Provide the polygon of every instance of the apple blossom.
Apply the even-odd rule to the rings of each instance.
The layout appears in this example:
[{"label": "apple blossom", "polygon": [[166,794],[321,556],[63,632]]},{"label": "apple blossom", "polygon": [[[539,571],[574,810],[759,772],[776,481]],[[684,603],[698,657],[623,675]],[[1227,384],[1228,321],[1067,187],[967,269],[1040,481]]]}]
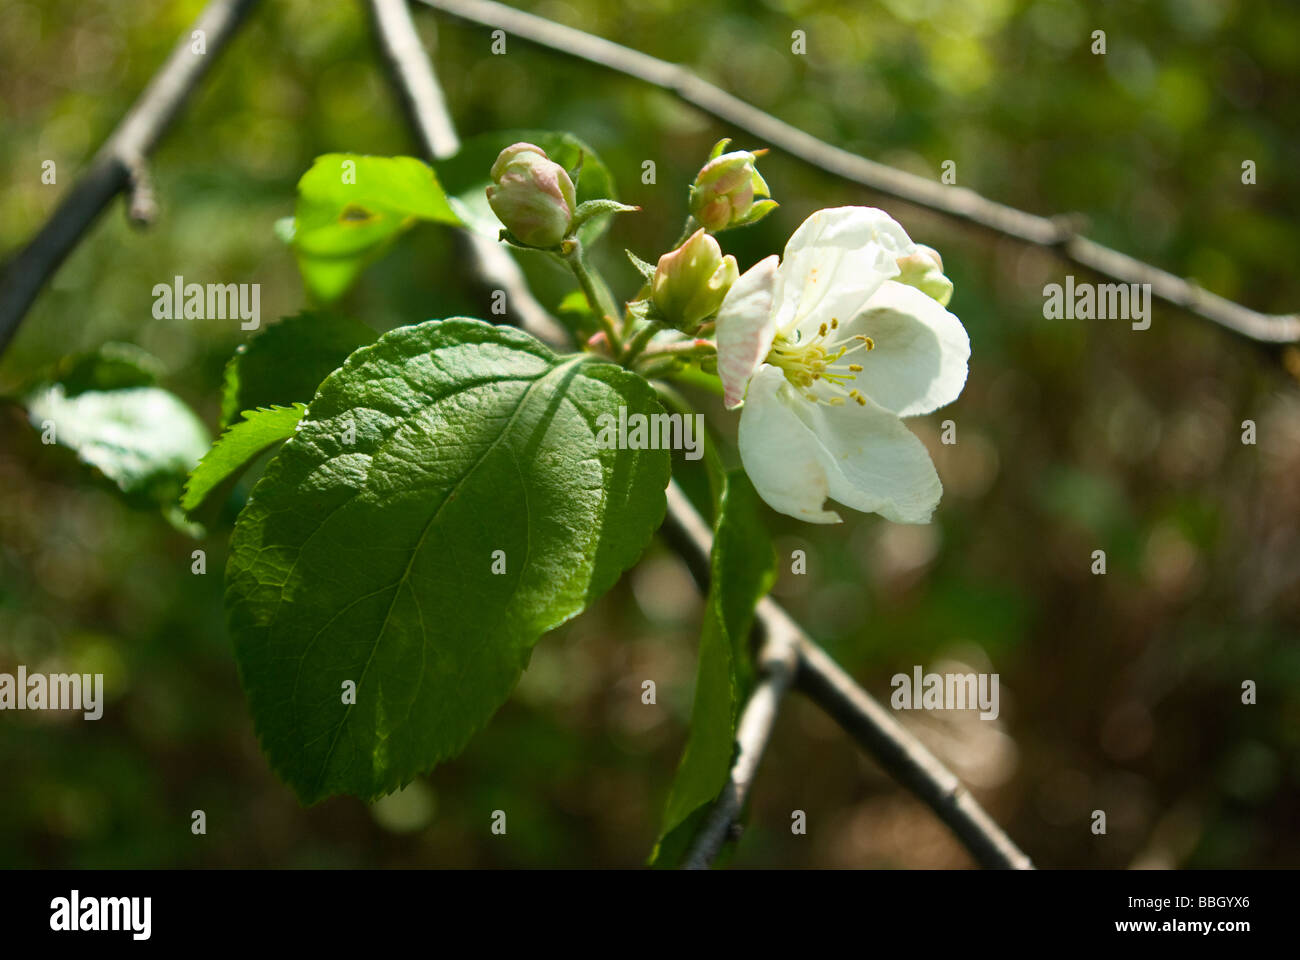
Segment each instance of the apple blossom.
[{"label": "apple blossom", "polygon": [[734,256],[722,254],[718,241],[701,228],[677,249],[661,256],[651,281],[653,302],[670,326],[688,333],[717,311],[732,283],[738,278],[738,268]]},{"label": "apple blossom", "polygon": [[720,152],[730,140],[723,140],[716,145],[712,156],[698,174],[689,194],[689,205],[692,217],[708,231],[715,232],[756,222],[777,207],[776,202],[770,199],[770,189],[756,168],[756,161],[767,150]]},{"label": "apple blossom", "polygon": [[542,148],[530,143],[516,143],[502,150],[490,170],[491,182],[486,191],[489,205],[495,214],[518,241],[531,246],[550,247],[559,244],[568,231],[576,206],[575,188],[569,175],[561,166],[550,159]]},{"label": "apple blossom", "polygon": [[928,523],[943,490],[927,450],[900,418],[928,413],[956,399],[965,384],[970,341],[961,322],[930,295],[899,281],[900,260],[916,256],[918,249],[898,223],[876,208],[842,207],[817,211],[794,232],[779,262],[775,254],[758,263],[734,282],[717,317],[718,368],[728,408],[743,406],[739,428],[739,454],[761,498],[779,512],[815,523],[840,523],[840,515],[823,507],[826,498],[903,523]]}]

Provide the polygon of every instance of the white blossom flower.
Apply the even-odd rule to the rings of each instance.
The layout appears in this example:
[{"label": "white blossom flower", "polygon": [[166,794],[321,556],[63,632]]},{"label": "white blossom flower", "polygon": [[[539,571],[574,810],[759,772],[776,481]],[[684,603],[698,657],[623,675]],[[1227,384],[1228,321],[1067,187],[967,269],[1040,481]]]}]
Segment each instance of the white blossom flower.
[{"label": "white blossom flower", "polygon": [[843,207],[814,212],[792,235],[781,261],[773,254],[736,280],[719,310],[717,321],[718,366],[728,408],[742,407],[738,441],[744,467],[762,498],[778,512],[815,523],[840,523],[839,513],[824,508],[826,498],[901,523],[928,523],[943,490],[927,450],[900,418],[928,413],[956,399],[965,384],[970,347],[967,333],[958,318],[921,290],[899,282],[899,259],[914,256],[918,249],[898,223],[877,208]]}]

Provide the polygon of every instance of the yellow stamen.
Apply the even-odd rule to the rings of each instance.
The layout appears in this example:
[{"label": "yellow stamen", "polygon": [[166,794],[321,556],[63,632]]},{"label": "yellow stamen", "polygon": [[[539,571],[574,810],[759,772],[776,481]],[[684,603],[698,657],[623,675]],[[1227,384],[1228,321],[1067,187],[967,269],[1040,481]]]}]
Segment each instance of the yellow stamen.
[{"label": "yellow stamen", "polygon": [[781,368],[787,380],[806,398],[815,403],[825,403],[832,406],[843,406],[847,398],[865,407],[867,398],[857,389],[846,389],[864,369],[861,364],[839,362],[847,355],[859,350],[872,350],[876,345],[871,337],[861,334],[841,338],[830,335],[830,331],[840,329],[839,318],[832,318],[829,323],[820,323],[815,334],[806,338],[795,322],[777,333],[765,362]]}]

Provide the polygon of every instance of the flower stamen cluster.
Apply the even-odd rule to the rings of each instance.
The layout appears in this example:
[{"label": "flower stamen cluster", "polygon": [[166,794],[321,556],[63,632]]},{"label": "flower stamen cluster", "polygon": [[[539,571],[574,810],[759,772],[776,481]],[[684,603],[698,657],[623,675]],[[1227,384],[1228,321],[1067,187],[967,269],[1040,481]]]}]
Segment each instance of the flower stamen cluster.
[{"label": "flower stamen cluster", "polygon": [[847,385],[855,380],[863,368],[861,364],[842,362],[844,358],[861,350],[869,351],[875,348],[874,339],[863,334],[833,336],[840,332],[838,318],[833,318],[830,322],[821,324],[816,334],[804,342],[798,328],[777,333],[765,362],[780,368],[788,381],[812,402],[840,406],[850,399],[865,407],[865,399],[857,389],[848,389]]}]

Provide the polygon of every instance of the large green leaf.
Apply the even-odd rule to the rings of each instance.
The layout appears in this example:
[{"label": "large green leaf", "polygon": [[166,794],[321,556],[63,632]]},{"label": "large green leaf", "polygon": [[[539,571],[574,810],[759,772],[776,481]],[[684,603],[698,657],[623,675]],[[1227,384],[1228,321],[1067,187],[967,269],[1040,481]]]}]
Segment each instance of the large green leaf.
[{"label": "large green leaf", "polygon": [[373,329],[353,319],[327,312],[305,311],[263,328],[255,337],[240,346],[226,367],[222,398],[222,426],[231,424],[243,410],[310,402],[322,380],[341,365],[354,350],[375,340],[377,335]]},{"label": "large green leaf", "polygon": [[28,395],[26,402],[31,425],[58,444],[76,452],[78,458],[108,480],[132,503],[166,506],[175,502],[187,475],[208,447],[208,433],[203,424],[183,402],[166,390],[151,386],[135,386],[109,390],[84,390],[70,396],[62,382],[43,385]]},{"label": "large green leaf", "polygon": [[338,153],[319,156],[300,180],[294,222],[283,232],[297,253],[300,269],[309,292],[317,299],[327,303],[342,295],[366,266],[381,255],[398,234],[420,220],[461,225],[431,167],[412,157],[380,157]]},{"label": "large green leaf", "polygon": [[230,426],[204,455],[187,480],[181,502],[182,509],[192,517],[207,510],[215,500],[228,495],[234,483],[255,458],[274,445],[292,436],[306,408],[300,403],[289,407],[272,407],[245,411],[243,420]]},{"label": "large green leaf", "polygon": [[[576,198],[579,203],[603,198],[617,199],[611,174],[596,152],[581,140],[570,133],[536,130],[508,130],[488,133],[466,140],[457,154],[437,164],[437,171],[461,218],[473,229],[493,239],[497,238],[503,226],[487,204],[486,189],[490,181],[490,170],[502,148],[518,142],[528,142],[542,147],[550,158],[571,171],[582,161],[581,172],[576,184]],[[603,213],[588,220],[578,231],[579,237],[587,246],[606,229],[613,214]]]},{"label": "large green leaf", "polygon": [[702,818],[726,784],[733,757],[736,724],[739,706],[753,685],[753,666],[748,643],[756,605],[775,580],[776,561],[773,546],[762,524],[759,498],[743,471],[728,472],[717,509],[711,564],[711,582],[701,633],[699,660],[690,731],[685,750],[669,794],[660,839],[651,858],[657,865],[672,866],[680,862]]},{"label": "large green leaf", "polygon": [[[271,763],[307,803],[341,791],[371,798],[392,791],[463,747],[512,691],[538,636],[579,613],[637,559],[663,517],[670,456],[663,450],[602,449],[597,442],[600,414],[662,412],[645,380],[591,356],[559,357],[527,334],[471,320],[454,319],[398,328],[358,351],[321,385],[295,435],[281,447],[252,493],[236,525],[227,572],[227,602],[238,662],[256,728]],[[348,682],[355,684],[355,705],[343,702]],[[505,573],[492,572],[502,557]]]}]

